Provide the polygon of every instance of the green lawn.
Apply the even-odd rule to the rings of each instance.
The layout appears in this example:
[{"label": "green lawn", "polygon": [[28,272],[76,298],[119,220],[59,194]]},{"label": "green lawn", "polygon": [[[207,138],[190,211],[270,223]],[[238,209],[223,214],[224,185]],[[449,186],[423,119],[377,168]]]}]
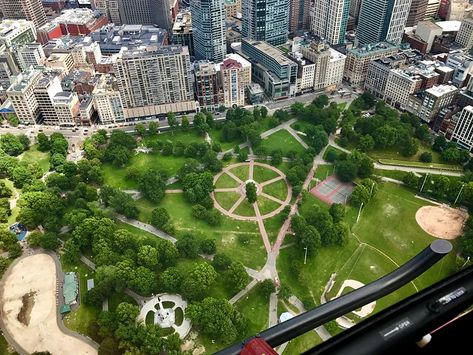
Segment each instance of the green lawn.
[{"label": "green lawn", "polygon": [[70,329],[84,335],[88,335],[88,328],[89,324],[97,320],[100,309],[90,306],[84,304],[84,300],[87,289],[87,279],[94,278],[94,272],[88,268],[85,264],[81,263],[75,266],[65,264],[64,260],[61,260],[62,266],[64,272],[70,271],[77,272],[79,279],[81,303],[78,309],[68,314],[64,318],[64,324]]},{"label": "green lawn", "polygon": [[263,330],[268,328],[268,319],[269,303],[267,298],[262,295],[257,285],[253,290],[252,290],[235,305],[238,310],[249,320],[249,327],[247,334],[248,336],[256,334]]},{"label": "green lawn", "polygon": [[341,156],[340,155],[345,153],[341,150],[332,146],[328,146],[325,151],[324,154],[323,159],[326,160],[327,160],[327,156],[328,152],[332,151],[336,153],[337,156]]},{"label": "green lawn", "polygon": [[397,180],[402,181],[405,176],[405,175],[409,174],[407,172],[394,170],[387,170],[375,169],[375,170],[374,174],[380,176],[386,177]]},{"label": "green lawn", "polygon": [[272,170],[267,168],[256,165],[255,164],[253,171],[253,180],[254,180],[259,183],[273,179],[279,176],[279,174]]},{"label": "green lawn", "polygon": [[247,199],[244,199],[236,209],[234,212],[236,214],[242,216],[255,216],[255,212],[253,206],[249,203]]},{"label": "green lawn", "polygon": [[6,340],[3,335],[0,334],[0,354],[5,355],[15,355],[19,354],[13,351],[13,350],[8,344]]},{"label": "green lawn", "polygon": [[183,166],[187,159],[184,157],[164,156],[159,153],[148,153],[150,154],[140,153],[133,156],[126,168],[118,168],[110,164],[103,164],[102,169],[104,177],[104,183],[114,187],[126,189],[136,189],[139,183],[135,180],[131,181],[126,179],[127,168],[135,168],[143,171],[149,168],[154,168],[164,172],[169,176],[174,176],[181,167]]},{"label": "green lawn", "polygon": [[318,165],[316,170],[315,173],[314,177],[321,181],[325,180],[326,178],[334,173],[334,165]]},{"label": "green lawn", "polygon": [[249,165],[244,165],[231,169],[230,172],[232,173],[244,182],[248,180],[249,178]]},{"label": "green lawn", "polygon": [[204,142],[204,136],[198,133],[196,129],[190,129],[187,131],[178,130],[174,132],[167,131],[159,134],[153,137],[146,137],[141,141],[145,144],[150,141],[155,141],[155,140],[164,142],[166,141],[170,141],[174,144],[179,141],[185,144],[188,144],[194,142],[200,143]]},{"label": "green lawn", "polygon": [[235,192],[215,192],[215,197],[217,201],[221,206],[227,210],[230,210],[232,206],[236,203],[241,196],[241,195]]},{"label": "green lawn", "polygon": [[298,355],[319,344],[322,343],[322,340],[315,331],[310,331],[290,341],[283,354],[286,355]]},{"label": "green lawn", "polygon": [[239,185],[239,183],[233,178],[228,175],[228,174],[225,173],[221,175],[215,184],[215,188],[229,188],[238,187]]},{"label": "green lawn", "polygon": [[37,150],[37,145],[32,145],[29,150],[20,155],[19,158],[23,161],[27,163],[34,163],[38,164],[41,169],[45,172],[49,171],[49,152],[41,152]]},{"label": "green lawn", "polygon": [[[3,224],[0,224],[1,225],[7,227],[15,223],[18,215],[20,211],[19,205],[17,200],[17,206],[12,210],[12,214],[9,217],[7,223]],[[21,190],[15,188],[13,183],[11,180],[5,179],[0,179],[1,182],[4,182],[6,186],[12,190],[12,195],[10,199],[14,197],[15,195],[15,191],[17,191],[20,195],[21,198]]]},{"label": "green lawn", "polygon": [[269,213],[275,210],[281,206],[280,204],[267,198],[263,196],[258,196],[258,198],[257,202],[260,212],[261,216]]},{"label": "green lawn", "polygon": [[226,151],[231,149],[235,147],[236,145],[242,143],[237,141],[231,142],[223,142],[222,139],[222,130],[220,129],[214,128],[210,130],[209,134],[212,140],[212,143],[218,143],[222,146],[222,151]]},{"label": "green lawn", "polygon": [[[144,222],[149,223],[151,216],[151,212],[155,207],[160,206],[167,209],[176,228],[177,233],[176,237],[179,238],[182,233],[187,232],[194,234],[198,238],[206,239],[211,237],[217,241],[217,251],[225,253],[235,260],[240,261],[247,266],[253,268],[259,268],[265,263],[266,253],[262,242],[257,224],[253,222],[249,222],[237,221],[222,215],[222,223],[218,226],[210,226],[204,221],[200,221],[193,218],[191,214],[191,206],[185,199],[184,194],[167,194],[159,205],[155,205],[144,199],[137,200],[137,206],[140,211],[139,219]],[[251,237],[250,244],[241,246],[237,240],[238,235],[247,235]]]},{"label": "green lawn", "polygon": [[109,303],[109,310],[111,311],[115,311],[118,305],[123,302],[129,303],[135,305],[137,305],[136,301],[131,297],[124,293],[117,293],[115,292],[110,296],[108,301]]},{"label": "green lawn", "polygon": [[277,198],[283,201],[285,201],[286,198],[288,193],[288,187],[285,181],[284,180],[280,180],[268,185],[263,186],[263,192],[267,194]]},{"label": "green lawn", "polygon": [[271,135],[263,140],[261,144],[270,153],[273,151],[278,150],[282,151],[284,157],[288,152],[293,151],[299,153],[304,153],[305,149],[288,131],[283,129]]},{"label": "green lawn", "polygon": [[278,214],[277,216],[265,219],[264,222],[265,228],[269,239],[271,244],[272,244],[276,241],[277,237],[278,234],[284,222],[284,219],[283,219],[281,214]]},{"label": "green lawn", "polygon": [[426,163],[413,161],[409,161],[390,159],[378,159],[379,163],[386,165],[406,166],[409,167],[425,168],[438,169],[452,171],[463,171],[461,167],[457,165],[453,165],[437,163]]}]

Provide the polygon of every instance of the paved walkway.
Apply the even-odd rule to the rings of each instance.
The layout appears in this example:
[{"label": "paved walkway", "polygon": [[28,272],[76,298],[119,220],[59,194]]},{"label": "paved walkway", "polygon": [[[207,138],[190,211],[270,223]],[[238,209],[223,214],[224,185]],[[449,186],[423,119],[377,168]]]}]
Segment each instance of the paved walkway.
[{"label": "paved walkway", "polygon": [[[324,326],[325,325],[322,325],[314,329],[314,330],[320,337],[324,342],[332,337],[330,333],[328,332]],[[304,306],[302,302],[295,296],[290,296],[288,300],[288,301],[298,309],[300,313],[305,313],[306,311]]]},{"label": "paved walkway", "polygon": [[305,142],[300,136],[297,131],[295,131],[292,127],[288,126],[287,125],[286,129],[305,149],[306,149],[310,148],[309,147]]},{"label": "paved walkway", "polygon": [[151,225],[132,219],[129,219],[122,215],[117,215],[116,218],[121,221],[128,224],[145,231],[155,235],[156,236],[162,239],[167,240],[173,243],[173,244],[176,243],[177,239]]}]

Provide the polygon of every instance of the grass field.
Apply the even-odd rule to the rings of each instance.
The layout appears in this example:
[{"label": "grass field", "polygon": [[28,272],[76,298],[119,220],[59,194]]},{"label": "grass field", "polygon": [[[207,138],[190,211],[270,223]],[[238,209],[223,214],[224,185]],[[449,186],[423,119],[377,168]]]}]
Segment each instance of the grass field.
[{"label": "grass field", "polygon": [[225,173],[221,175],[215,184],[215,188],[229,188],[238,187],[239,185],[239,183],[234,179],[227,174]]},{"label": "grass field", "polygon": [[298,355],[319,344],[322,343],[322,340],[315,331],[310,331],[290,341],[283,354],[286,355]]},{"label": "grass field", "polygon": [[244,165],[231,169],[230,172],[232,173],[244,182],[248,180],[249,178],[249,165]]},{"label": "grass field", "polygon": [[204,142],[204,136],[198,133],[196,129],[190,129],[187,131],[178,130],[174,132],[167,131],[159,134],[153,137],[145,137],[142,142],[145,144],[150,141],[155,141],[155,140],[164,142],[166,141],[170,141],[174,144],[180,141],[185,144],[188,144],[194,142],[200,143]]},{"label": "grass field", "polygon": [[280,180],[268,185],[267,185],[263,187],[263,192],[267,194],[275,197],[283,201],[286,199],[288,192],[288,187],[285,181],[284,180]]},{"label": "grass field", "polygon": [[49,169],[49,153],[47,152],[41,152],[37,150],[37,145],[32,145],[29,150],[20,155],[19,158],[23,161],[27,163],[35,163],[39,165],[43,172],[47,172]]},{"label": "grass field", "polygon": [[425,163],[421,162],[409,161],[390,159],[378,159],[379,163],[386,165],[391,165],[423,168],[438,169],[452,171],[462,171],[461,167],[457,165],[453,165],[437,163]]},{"label": "grass field", "polygon": [[18,355],[18,353],[14,352],[12,348],[10,347],[9,346],[6,340],[2,334],[0,334],[0,354],[9,355]]},{"label": "grass field", "polygon": [[256,182],[261,183],[275,178],[279,176],[276,172],[270,169],[256,165],[255,164],[253,171],[253,178]]},{"label": "grass field", "polygon": [[314,177],[321,181],[325,180],[326,178],[334,173],[334,165],[318,165],[316,169]]},{"label": "grass field", "polygon": [[386,177],[397,180],[402,181],[405,175],[409,174],[408,173],[403,171],[389,170],[387,170],[375,169],[374,174],[380,176]]},{"label": "grass field", "polygon": [[244,199],[236,209],[234,212],[236,214],[242,216],[255,216],[255,212],[253,206],[249,203],[247,199]]},{"label": "grass field", "polygon": [[304,153],[305,149],[290,133],[283,129],[271,135],[262,141],[262,146],[267,149],[269,153],[276,150],[281,150],[284,157],[288,152],[293,151],[299,153]]},{"label": "grass field", "polygon": [[323,159],[327,161],[327,156],[328,152],[332,151],[336,153],[337,156],[339,156],[344,153],[343,151],[339,149],[332,146],[328,146],[325,151],[324,154]]},{"label": "grass field", "polygon": [[[240,261],[247,266],[253,268],[259,268],[264,265],[266,253],[262,242],[257,224],[252,222],[237,221],[222,215],[222,223],[218,226],[210,226],[204,221],[200,221],[193,218],[191,214],[191,206],[185,199],[184,194],[167,194],[158,206],[166,208],[176,228],[178,238],[182,233],[187,232],[191,233],[197,237],[203,239],[212,238],[216,240],[217,244],[217,250],[227,254],[235,260]],[[139,219],[144,222],[149,223],[151,216],[151,211],[157,206],[144,199],[137,200],[137,206],[140,211]],[[240,235],[247,235],[251,237],[250,242],[246,245],[242,245],[238,243],[237,238]]]},{"label": "grass field", "polygon": [[[322,247],[316,255],[309,256],[306,264],[297,269],[293,266],[295,260],[303,261],[305,251],[296,244],[281,250],[277,266],[282,283],[288,286],[294,294],[301,299],[312,298],[318,304],[325,285],[333,272],[337,272],[336,284],[328,297],[334,296],[345,279],[353,279],[365,283],[373,281],[391,271],[411,258],[435,240],[420,229],[415,220],[415,212],[419,208],[429,203],[415,198],[410,191],[394,184],[382,183],[378,193],[362,212],[359,223],[355,223],[357,211],[353,208],[348,208],[345,221],[353,230],[345,247]],[[420,290],[445,277],[454,271],[455,263],[455,252],[453,252],[414,281],[415,286],[411,283],[378,301],[375,310],[377,312],[386,307],[415,292],[416,288]],[[299,212],[303,215],[315,204],[322,207],[329,208],[311,195],[306,195]]]},{"label": "grass field", "polygon": [[64,318],[64,324],[70,329],[84,335],[88,335],[88,327],[90,323],[97,320],[99,312],[99,309],[84,304],[84,300],[87,288],[87,279],[94,278],[94,272],[88,268],[85,264],[81,263],[76,266],[65,264],[61,258],[62,267],[64,272],[71,271],[78,273],[79,280],[80,296],[81,302],[78,309],[68,314]]},{"label": "grass field", "polygon": [[236,203],[241,196],[241,195],[235,192],[215,192],[215,197],[217,201],[224,209],[229,210],[230,210],[232,206]]},{"label": "grass field", "polygon": [[261,215],[264,215],[269,213],[275,210],[279,207],[280,207],[280,204],[269,199],[263,196],[258,196],[258,200],[257,202]]},{"label": "grass field", "polygon": [[268,235],[268,237],[272,245],[276,240],[278,234],[284,222],[284,219],[283,219],[281,214],[277,214],[279,215],[269,218],[265,219],[264,222],[265,228]]},{"label": "grass field", "polygon": [[252,290],[235,305],[238,310],[249,320],[249,325],[247,334],[248,336],[256,334],[268,327],[268,301],[261,293],[257,285],[253,290]]},{"label": "grass field", "polygon": [[138,154],[133,156],[126,168],[118,168],[108,163],[102,165],[102,169],[104,178],[104,184],[123,189],[136,189],[138,185],[137,180],[130,180],[126,179],[127,169],[130,168],[135,168],[143,171],[149,168],[152,168],[160,170],[164,172],[170,177],[175,175],[179,169],[183,166],[187,159],[184,157],[164,156],[159,153],[151,153],[147,154],[143,153]]}]

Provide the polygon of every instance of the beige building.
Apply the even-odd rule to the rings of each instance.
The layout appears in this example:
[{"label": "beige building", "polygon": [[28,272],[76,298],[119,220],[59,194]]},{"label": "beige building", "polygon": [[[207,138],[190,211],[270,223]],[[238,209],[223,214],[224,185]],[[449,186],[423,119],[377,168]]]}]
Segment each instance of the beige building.
[{"label": "beige building", "polygon": [[440,37],[443,32],[443,28],[433,22],[429,21],[422,21],[418,23],[415,34],[427,44],[426,53],[429,53],[432,47],[434,41],[437,36]]},{"label": "beige building", "polygon": [[408,105],[409,95],[413,94],[418,86],[422,79],[419,75],[411,75],[407,74],[404,70],[400,69],[393,69],[389,73],[385,89],[384,98],[387,104],[400,109],[405,109]]},{"label": "beige building", "polygon": [[231,17],[236,18],[238,13],[242,14],[241,5],[241,0],[225,0],[224,4],[225,8],[226,17],[230,19]]},{"label": "beige building", "polygon": [[125,121],[123,106],[120,95],[118,91],[115,79],[109,75],[102,75],[92,94],[93,98],[93,104],[98,113],[101,124],[112,124]]},{"label": "beige building", "polygon": [[0,0],[0,5],[4,18],[13,19],[26,19],[33,22],[35,27],[38,28],[46,24],[47,20],[45,12],[41,0]]},{"label": "beige building", "polygon": [[473,46],[473,18],[467,18],[462,21],[462,22],[459,30],[456,37],[456,42],[468,49],[472,48]]},{"label": "beige building", "polygon": [[21,123],[25,123],[34,124],[38,118],[39,114],[38,103],[34,94],[34,88],[41,77],[41,72],[38,70],[27,70],[12,79],[13,82],[6,92],[7,97],[11,102],[17,116]]},{"label": "beige building", "polygon": [[149,52],[145,50],[122,51],[114,65],[114,69],[117,76],[119,89],[124,108],[125,118],[132,118],[149,117],[170,112],[192,112],[196,110],[189,53],[187,47],[175,46],[165,46]]},{"label": "beige building", "polygon": [[67,92],[61,91],[54,96],[52,100],[54,108],[55,109],[59,125],[69,124],[70,125],[75,125],[77,122],[79,114],[79,100],[77,94],[73,92]]},{"label": "beige building", "polygon": [[247,86],[251,84],[251,63],[238,54],[227,54],[224,60],[220,65],[220,73],[224,96],[224,105],[227,107],[236,107],[245,105],[245,91]]},{"label": "beige building", "polygon": [[420,117],[424,121],[428,123],[435,119],[436,116],[442,108],[452,105],[459,91],[454,85],[439,85],[428,89],[418,95],[413,95],[409,97],[408,103],[406,110]]},{"label": "beige building", "polygon": [[74,62],[74,58],[72,54],[73,53],[52,53],[47,59],[45,65],[50,68],[59,70],[65,75],[69,74],[72,69],[73,69],[75,64]]},{"label": "beige building", "polygon": [[371,61],[392,55],[398,52],[398,47],[385,42],[381,42],[374,45],[368,45],[358,48],[349,50],[346,57],[343,79],[354,85],[360,85],[364,83],[369,65]]},{"label": "beige building", "polygon": [[19,64],[22,70],[26,70],[31,66],[35,67],[39,65],[43,65],[46,59],[46,57],[42,45],[38,43],[33,43],[27,44],[17,46],[16,51],[16,56]]}]

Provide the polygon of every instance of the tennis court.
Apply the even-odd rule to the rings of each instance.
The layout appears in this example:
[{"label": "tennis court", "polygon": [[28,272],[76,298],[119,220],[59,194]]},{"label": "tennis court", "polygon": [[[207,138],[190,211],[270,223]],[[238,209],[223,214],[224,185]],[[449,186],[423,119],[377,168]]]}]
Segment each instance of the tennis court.
[{"label": "tennis court", "polygon": [[322,201],[328,204],[338,203],[341,204],[346,204],[354,188],[353,183],[345,183],[341,181],[334,175],[332,175],[315,186],[310,192],[316,197]]}]

